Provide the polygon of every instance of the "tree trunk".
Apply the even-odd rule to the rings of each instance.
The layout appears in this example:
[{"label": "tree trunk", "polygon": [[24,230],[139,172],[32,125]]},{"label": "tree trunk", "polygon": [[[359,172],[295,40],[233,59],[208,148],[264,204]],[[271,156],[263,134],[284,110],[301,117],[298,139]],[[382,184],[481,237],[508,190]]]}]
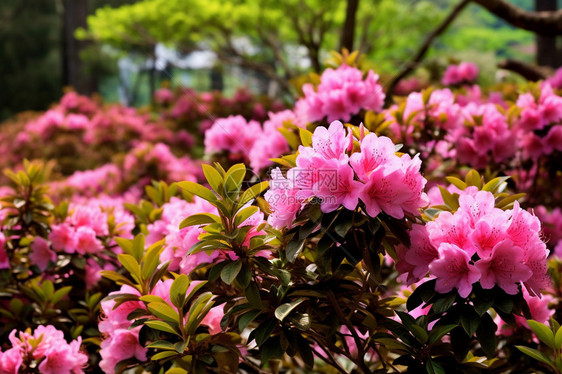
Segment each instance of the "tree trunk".
[{"label": "tree trunk", "polygon": [[356,23],[356,16],[358,8],[359,0],[348,0],[346,10],[346,16],[344,24],[342,31],[340,43],[340,51],[344,48],[351,52],[353,49],[355,33]]},{"label": "tree trunk", "polygon": [[210,72],[211,90],[214,90],[222,92],[224,88],[224,83],[223,70],[221,64],[216,64],[211,70]]},{"label": "tree trunk", "polygon": [[[556,69],[560,64],[559,55],[557,45],[557,38],[553,35],[544,35],[536,34],[536,61],[539,66],[548,66]],[[554,11],[558,9],[557,0],[535,0],[535,11]]]},{"label": "tree trunk", "polygon": [[88,0],[63,0],[63,4],[64,10],[63,14],[62,61],[62,78],[64,86],[71,86],[78,92],[84,94],[91,94],[95,89],[94,81],[84,72],[84,65],[80,58],[80,53],[87,44],[86,42],[75,40],[74,33],[78,27],[86,27],[86,20],[88,13]]}]

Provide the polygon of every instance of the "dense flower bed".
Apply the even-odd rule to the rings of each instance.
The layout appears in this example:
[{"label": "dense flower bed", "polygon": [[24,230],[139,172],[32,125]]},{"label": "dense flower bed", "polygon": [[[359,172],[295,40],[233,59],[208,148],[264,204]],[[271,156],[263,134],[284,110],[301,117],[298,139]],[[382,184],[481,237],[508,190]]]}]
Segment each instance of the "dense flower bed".
[{"label": "dense flower bed", "polygon": [[303,95],[289,108],[239,90],[233,98],[163,88],[156,93],[154,106],[140,110],[102,103],[70,92],[47,112],[5,125],[0,141],[5,177],[2,197],[0,245],[0,373],[116,373],[139,368],[153,373],[273,372],[318,370],[324,372],[473,372],[479,370],[510,372],[530,367],[560,372],[560,316],[562,236],[560,221],[562,165],[562,99],[557,90],[557,76],[543,83],[500,87],[493,93],[475,84],[478,68],[468,62],[447,68],[440,86],[392,98],[393,104],[385,107],[385,91],[375,72],[346,65],[325,70],[319,78],[302,86]]}]

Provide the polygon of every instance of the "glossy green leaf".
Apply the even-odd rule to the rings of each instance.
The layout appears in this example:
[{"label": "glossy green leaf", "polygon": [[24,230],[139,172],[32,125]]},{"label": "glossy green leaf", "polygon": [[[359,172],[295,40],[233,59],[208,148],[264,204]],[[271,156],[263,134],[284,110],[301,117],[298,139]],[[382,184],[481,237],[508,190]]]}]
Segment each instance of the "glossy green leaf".
[{"label": "glossy green leaf", "polygon": [[540,341],[548,345],[551,349],[556,347],[555,341],[555,337],[551,329],[545,325],[536,321],[532,320],[527,320],[529,326],[533,331]]},{"label": "glossy green leaf", "polygon": [[146,321],[144,324],[151,328],[161,331],[173,334],[180,336],[180,335],[176,330],[176,329],[167,323],[163,321],[155,320],[149,320],[151,321]]},{"label": "glossy green leaf", "polygon": [[180,224],[179,228],[182,229],[186,227],[200,225],[216,223],[221,223],[220,219],[217,215],[209,213],[198,213],[200,214],[195,214],[188,217],[183,220]]},{"label": "glossy green leaf", "polygon": [[176,310],[173,309],[169,304],[160,302],[152,302],[147,305],[148,310],[156,317],[168,322],[177,323],[179,322],[179,316]]},{"label": "glossy green leaf", "polygon": [[289,303],[287,303],[283,304],[276,308],[275,313],[274,313],[276,318],[281,321],[291,313],[291,311],[304,301],[306,299],[300,298],[296,300]]},{"label": "glossy green leaf", "polygon": [[524,346],[518,345],[515,347],[523,353],[549,366],[554,368],[554,366],[552,362],[546,355],[539,351],[535,349]]},{"label": "glossy green leaf", "polygon": [[204,175],[212,189],[220,195],[223,195],[223,188],[224,182],[223,178],[219,172],[213,167],[203,163],[202,167]]},{"label": "glossy green leaf", "polygon": [[217,198],[213,192],[209,189],[197,183],[188,181],[183,181],[176,184],[182,189],[190,193],[200,197],[210,202],[214,202],[217,201]]},{"label": "glossy green leaf", "polygon": [[221,274],[221,278],[225,283],[230,285],[236,277],[240,271],[242,266],[242,263],[239,259],[228,264],[222,269]]}]

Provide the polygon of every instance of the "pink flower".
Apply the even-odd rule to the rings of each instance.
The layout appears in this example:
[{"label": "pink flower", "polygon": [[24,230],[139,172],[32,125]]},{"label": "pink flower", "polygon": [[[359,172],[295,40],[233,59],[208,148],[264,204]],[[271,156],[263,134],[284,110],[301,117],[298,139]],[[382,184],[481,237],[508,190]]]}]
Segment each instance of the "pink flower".
[{"label": "pink flower", "polygon": [[320,78],[321,82],[315,89],[311,84],[306,84],[301,88],[305,96],[295,104],[295,111],[299,122],[304,124],[321,120],[327,117],[328,121],[340,120],[349,121],[352,115],[357,114],[362,109],[366,110],[381,111],[385,96],[381,85],[377,83],[379,76],[370,70],[364,80],[363,74],[359,69],[343,65],[334,70],[330,68],[326,69]]},{"label": "pink flower", "polygon": [[96,234],[94,230],[89,227],[81,226],[76,231],[76,252],[80,254],[92,253],[96,253],[102,250],[103,246],[101,242],[96,238]]},{"label": "pink flower", "polygon": [[133,357],[140,361],[144,361],[147,359],[146,354],[149,350],[141,346],[138,339],[138,334],[141,327],[139,326],[133,329],[118,329],[112,332],[111,336],[109,338],[102,341],[100,353],[102,359],[99,365],[104,372],[104,373],[111,374],[115,372],[115,368],[118,362]]},{"label": "pink flower", "polygon": [[211,308],[207,314],[201,322],[202,325],[206,325],[209,329],[209,333],[214,335],[220,333],[222,330],[220,323],[224,315],[224,306],[221,305]]},{"label": "pink flower", "polygon": [[291,227],[292,223],[296,217],[297,212],[301,207],[304,201],[301,198],[297,197],[298,189],[293,187],[291,182],[283,176],[279,168],[277,168],[272,170],[269,190],[265,194],[264,198],[268,203],[272,211],[268,218],[268,223],[276,228]]},{"label": "pink flower", "polygon": [[562,125],[556,125],[551,128],[545,138],[543,143],[546,148],[545,151],[546,154],[553,152],[554,150],[558,151],[562,151]]},{"label": "pink flower", "polygon": [[23,362],[22,353],[18,347],[14,347],[9,349],[4,352],[0,352],[0,373],[5,374],[18,374],[20,368]]},{"label": "pink flower", "polygon": [[251,121],[247,122],[241,115],[218,119],[205,133],[205,153],[210,154],[224,151],[228,151],[234,155],[239,154],[248,159],[251,150],[255,142],[262,134],[262,129],[259,123],[255,121]]},{"label": "pink flower", "polygon": [[470,239],[470,236],[472,231],[470,223],[470,216],[462,211],[452,214],[449,212],[445,211],[440,213],[438,217],[433,221],[428,222],[426,226],[431,242],[434,246],[438,247],[442,244],[451,244],[463,249],[467,254],[468,256],[472,256],[476,251],[474,244]]},{"label": "pink flower", "polygon": [[429,269],[429,264],[440,257],[436,248],[431,243],[425,226],[417,224],[414,224],[410,233],[411,248],[409,253],[405,258],[406,261],[414,266],[413,273],[414,277],[419,280],[426,275]]},{"label": "pink flower", "polygon": [[470,83],[476,80],[478,73],[478,67],[471,63],[466,62],[462,62],[458,65],[449,65],[446,70],[443,76],[442,81],[442,85],[454,85],[462,83]]},{"label": "pink flower", "polygon": [[5,246],[6,242],[6,238],[4,234],[0,231],[0,269],[9,269],[10,267],[10,262]]},{"label": "pink flower", "polygon": [[80,205],[75,207],[70,218],[70,223],[77,228],[82,226],[91,228],[95,233],[95,235],[102,236],[108,236],[107,216],[101,209],[99,206]]},{"label": "pink flower", "polygon": [[63,223],[64,224],[53,225],[51,233],[49,235],[49,239],[52,243],[53,249],[57,250],[61,250],[67,253],[74,253],[76,250],[77,240],[75,230],[67,224]]},{"label": "pink flower", "polygon": [[370,174],[381,168],[385,168],[389,170],[399,169],[401,161],[395,154],[395,145],[389,138],[384,136],[378,137],[373,133],[369,133],[361,142],[361,152],[352,154],[350,158],[350,163],[360,180],[367,182],[369,179]]},{"label": "pink flower", "polygon": [[42,272],[48,267],[49,261],[56,262],[56,254],[50,249],[49,244],[46,240],[40,237],[36,237],[30,247],[31,251],[29,257],[32,263],[36,265]]},{"label": "pink flower", "polygon": [[475,224],[474,231],[470,234],[470,238],[473,242],[477,249],[478,256],[483,259],[490,257],[495,246],[500,242],[507,238],[507,233],[506,233],[508,222],[508,216],[502,211],[498,209],[494,209],[493,211],[480,220]]},{"label": "pink flower", "polygon": [[408,199],[410,195],[408,188],[403,183],[404,175],[402,171],[398,169],[386,174],[384,169],[379,169],[369,175],[369,179],[360,191],[359,194],[360,199],[365,203],[367,214],[372,217],[375,217],[382,211],[395,218],[400,219],[404,217],[404,212],[402,206]]},{"label": "pink flower", "polygon": [[495,199],[492,193],[487,191],[480,191],[474,186],[468,186],[459,197],[459,211],[464,212],[470,217],[470,226],[474,227],[475,223],[479,221],[483,217],[494,209]]},{"label": "pink flower", "polygon": [[353,170],[347,162],[342,163],[332,159],[319,170],[319,178],[314,187],[314,195],[322,199],[321,208],[322,212],[327,213],[335,210],[342,205],[349,210],[355,210],[358,204],[359,193],[363,185],[362,183],[354,180],[354,175]]},{"label": "pink flower", "polygon": [[345,152],[348,144],[344,127],[342,123],[338,121],[333,121],[327,129],[321,126],[316,128],[312,136],[312,147],[316,154],[326,159],[334,159],[347,161],[347,156]]},{"label": "pink flower", "polygon": [[480,274],[477,268],[469,264],[470,258],[464,250],[453,244],[443,243],[438,247],[439,259],[432,262],[429,266],[431,273],[437,277],[435,291],[442,293],[450,292],[455,287],[458,291],[460,296],[464,298],[468,297],[472,290],[472,284],[476,282],[480,278]]},{"label": "pink flower", "polygon": [[41,373],[48,374],[76,374],[83,373],[82,368],[86,366],[88,358],[85,354],[80,352],[81,337],[77,337],[79,338],[67,345],[52,345],[50,349],[47,351],[45,359],[39,364],[39,369]]},{"label": "pink flower", "polygon": [[496,284],[509,294],[514,295],[518,292],[518,284],[529,279],[532,274],[531,270],[524,264],[524,255],[523,250],[519,247],[515,246],[511,240],[505,239],[494,246],[491,256],[477,261],[475,265],[481,273],[480,284],[485,289],[492,289]]}]

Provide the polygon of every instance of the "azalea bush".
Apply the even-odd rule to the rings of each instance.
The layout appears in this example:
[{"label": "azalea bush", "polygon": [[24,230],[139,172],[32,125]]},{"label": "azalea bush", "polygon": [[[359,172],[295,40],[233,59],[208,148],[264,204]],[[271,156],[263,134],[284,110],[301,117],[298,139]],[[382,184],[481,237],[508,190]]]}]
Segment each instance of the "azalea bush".
[{"label": "azalea bush", "polygon": [[187,90],[158,90],[152,108],[141,110],[103,103],[68,92],[50,111],[7,126],[0,143],[5,154],[5,186],[1,188],[0,279],[0,373],[150,372],[154,373],[411,372],[512,372],[532,368],[537,372],[561,372],[561,307],[562,232],[560,202],[562,112],[555,78],[538,84],[477,86],[477,67],[469,62],[448,67],[437,86],[411,92],[404,96],[386,97],[383,83],[374,71],[362,71],[355,54],[343,56],[321,74],[302,77],[297,90],[301,95],[288,107],[240,91],[230,100],[218,94],[196,94]]}]

